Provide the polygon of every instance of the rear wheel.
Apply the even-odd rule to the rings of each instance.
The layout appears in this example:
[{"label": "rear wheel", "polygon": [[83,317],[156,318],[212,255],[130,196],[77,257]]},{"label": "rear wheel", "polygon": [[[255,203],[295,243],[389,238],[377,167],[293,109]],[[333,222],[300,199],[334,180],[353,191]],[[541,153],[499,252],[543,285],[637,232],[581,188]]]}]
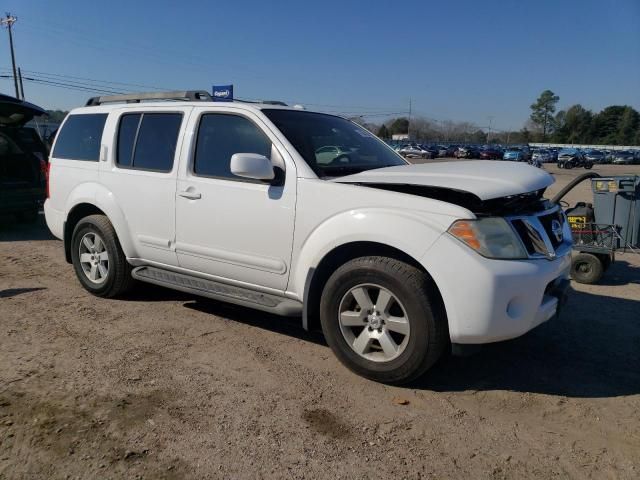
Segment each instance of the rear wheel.
[{"label": "rear wheel", "polygon": [[77,276],[84,288],[96,296],[105,297],[115,297],[129,290],[133,283],[131,272],[132,268],[127,262],[112,225],[104,215],[91,215],[80,220],[74,230],[71,242],[71,251],[72,261]]},{"label": "rear wheel", "polygon": [[593,284],[597,282],[602,278],[604,271],[604,266],[601,259],[597,256],[589,253],[579,253],[572,258],[571,275],[573,279],[579,283],[588,284]]},{"label": "rear wheel", "polygon": [[593,165],[593,163],[591,162],[585,162],[584,167],[584,168],[588,170],[592,169]]},{"label": "rear wheel", "polygon": [[322,295],[320,310],[322,329],[328,344],[342,363],[356,373],[370,379],[391,384],[400,384],[408,382],[422,375],[441,356],[448,342],[448,333],[444,311],[432,280],[425,272],[405,263],[391,258],[370,256],[353,259],[337,269],[327,282]]}]

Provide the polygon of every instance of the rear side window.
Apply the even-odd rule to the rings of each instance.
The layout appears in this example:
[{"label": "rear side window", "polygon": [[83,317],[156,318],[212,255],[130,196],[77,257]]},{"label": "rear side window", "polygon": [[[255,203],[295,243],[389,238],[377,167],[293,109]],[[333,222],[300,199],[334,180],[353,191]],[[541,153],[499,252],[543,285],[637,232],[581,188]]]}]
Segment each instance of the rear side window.
[{"label": "rear side window", "polygon": [[100,145],[107,114],[76,114],[68,117],[58,134],[53,154],[54,158],[89,161],[99,161]]},{"label": "rear side window", "polygon": [[179,132],[182,120],[182,113],[138,113],[134,114],[125,114],[121,118],[118,130],[117,163],[121,167],[164,172],[168,172],[172,169]]},{"label": "rear side window", "polygon": [[196,175],[231,179],[247,181],[232,174],[230,168],[231,156],[236,153],[254,153],[263,155],[270,158],[272,144],[268,137],[251,121],[241,116],[226,114],[204,114],[199,124],[194,164],[194,171]]}]

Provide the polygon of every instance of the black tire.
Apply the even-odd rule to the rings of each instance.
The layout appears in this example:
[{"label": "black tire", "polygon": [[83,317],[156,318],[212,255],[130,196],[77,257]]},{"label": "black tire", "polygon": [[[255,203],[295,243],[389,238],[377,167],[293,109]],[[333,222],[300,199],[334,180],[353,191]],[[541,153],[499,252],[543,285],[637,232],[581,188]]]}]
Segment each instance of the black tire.
[{"label": "black tire", "polygon": [[[327,342],[337,357],[347,368],[364,377],[376,381],[389,384],[404,384],[417,378],[429,369],[441,356],[449,342],[448,328],[444,308],[435,284],[426,273],[406,263],[386,257],[371,256],[354,259],[344,264],[333,273],[325,285],[321,298],[320,315],[322,329]],[[350,290],[359,285],[372,283],[379,285],[392,293],[404,306],[410,327],[410,334],[404,350],[398,357],[387,361],[377,362],[365,358],[353,350],[342,333],[339,322],[340,308],[341,301]]]},{"label": "black tire", "polygon": [[588,170],[592,169],[593,165],[593,163],[591,162],[587,162],[584,164],[584,168]]},{"label": "black tire", "polygon": [[572,161],[567,161],[566,163],[565,161],[563,168],[568,169],[573,169],[574,165]]},{"label": "black tire", "polygon": [[557,162],[557,166],[559,169],[563,169],[563,164],[561,162]]},{"label": "black tire", "polygon": [[612,256],[608,254],[599,254],[598,256],[600,259],[602,264],[603,270],[603,274],[609,269],[612,263]]},{"label": "black tire", "polygon": [[[118,296],[126,292],[132,287],[134,280],[131,275],[132,267],[127,261],[117,238],[115,230],[105,215],[90,215],[80,220],[74,229],[71,241],[71,253],[72,261],[77,277],[85,289],[96,296],[110,298]],[[98,234],[102,240],[109,257],[108,272],[104,281],[100,284],[92,283],[85,273],[80,263],[80,242],[87,233]]]},{"label": "black tire", "polygon": [[571,276],[576,282],[586,284],[593,284],[598,282],[602,278],[604,271],[604,266],[601,260],[598,256],[588,253],[579,253],[572,257]]}]

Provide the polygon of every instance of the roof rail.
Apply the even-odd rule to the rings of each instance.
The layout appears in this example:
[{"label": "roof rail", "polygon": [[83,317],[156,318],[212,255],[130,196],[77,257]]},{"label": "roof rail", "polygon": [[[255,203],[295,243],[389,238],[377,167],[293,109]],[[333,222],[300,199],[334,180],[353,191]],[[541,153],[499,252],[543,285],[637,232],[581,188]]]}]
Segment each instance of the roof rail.
[{"label": "roof rail", "polygon": [[185,91],[153,92],[148,92],[127,94],[107,96],[92,97],[87,101],[86,106],[96,106],[105,103],[117,102],[138,103],[142,101],[157,100],[176,100],[199,101],[213,101],[212,97],[207,91],[199,90],[189,90]]},{"label": "roof rail", "polygon": [[268,105],[285,106],[289,106],[285,102],[277,100],[249,100],[237,99],[237,98],[233,100],[244,103],[259,104]]}]

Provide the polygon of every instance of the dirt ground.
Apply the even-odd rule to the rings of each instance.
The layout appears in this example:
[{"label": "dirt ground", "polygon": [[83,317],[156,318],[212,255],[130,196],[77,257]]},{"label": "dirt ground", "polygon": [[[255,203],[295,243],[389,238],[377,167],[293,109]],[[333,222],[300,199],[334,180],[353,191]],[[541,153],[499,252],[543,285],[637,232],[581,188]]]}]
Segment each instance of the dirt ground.
[{"label": "dirt ground", "polygon": [[[42,219],[34,226],[17,225],[6,219],[0,228],[0,479],[117,478],[137,479],[266,478],[474,478],[640,478],[640,255],[622,254],[599,286],[576,285],[563,317],[546,324],[517,340],[488,346],[472,357],[446,357],[420,381],[406,388],[388,387],[359,378],[340,365],[318,333],[305,333],[299,322],[142,284],[125,300],[105,300],[88,295],[81,287],[63,256],[61,242],[51,238]],[[548,167],[559,179],[552,192],[581,171],[561,171]],[[602,173],[640,172],[640,167],[594,167]],[[570,200],[591,198],[586,186]]]}]

